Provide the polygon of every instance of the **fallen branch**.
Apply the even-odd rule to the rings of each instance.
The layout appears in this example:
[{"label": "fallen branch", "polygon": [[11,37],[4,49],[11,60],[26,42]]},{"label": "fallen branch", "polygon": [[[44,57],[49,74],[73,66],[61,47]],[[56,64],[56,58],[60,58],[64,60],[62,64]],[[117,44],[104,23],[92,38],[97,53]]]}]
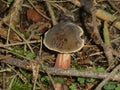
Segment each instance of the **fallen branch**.
[{"label": "fallen branch", "polygon": [[[49,74],[54,75],[58,75],[62,76],[60,75],[67,76],[74,76],[78,77],[78,76],[82,77],[86,77],[99,79],[103,79],[109,76],[110,73],[102,72],[87,71],[72,70],[68,69],[61,69],[53,68],[47,67],[49,68],[44,68],[46,72],[47,71]],[[32,70],[32,68],[30,64],[31,63],[29,63],[25,61],[20,60],[20,59],[13,58],[10,58],[2,60],[0,62],[16,66],[17,67],[22,68],[26,70]],[[115,74],[114,76],[109,79],[112,80],[120,81],[120,77],[119,79],[120,75],[119,74]],[[41,68],[40,72],[44,72],[43,68],[42,70]]]}]

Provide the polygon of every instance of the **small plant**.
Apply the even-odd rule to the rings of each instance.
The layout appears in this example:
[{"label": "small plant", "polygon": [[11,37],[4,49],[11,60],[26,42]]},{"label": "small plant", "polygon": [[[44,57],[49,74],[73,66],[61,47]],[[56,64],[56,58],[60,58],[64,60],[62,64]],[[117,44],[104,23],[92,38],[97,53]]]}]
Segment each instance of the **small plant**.
[{"label": "small plant", "polygon": [[73,60],[72,62],[72,66],[71,69],[84,70],[86,69],[82,66],[80,64],[79,66],[77,60]]},{"label": "small plant", "polygon": [[26,50],[25,55],[30,58],[35,58],[36,56],[36,54],[29,51],[27,51]]},{"label": "small plant", "polygon": [[[8,82],[12,85],[10,90],[31,90],[32,86],[30,83],[30,82],[23,83],[18,77],[15,77],[15,78],[12,84],[11,84],[11,80],[10,82]],[[8,86],[9,86],[9,85],[8,84]],[[8,90],[9,90],[9,89],[8,88]]]},{"label": "small plant", "polygon": [[69,86],[69,90],[77,90],[77,88],[75,84],[73,84]]},{"label": "small plant", "polygon": [[7,6],[8,8],[13,1],[14,3],[14,0],[7,0]]},{"label": "small plant", "polygon": [[86,78],[86,82],[89,83],[91,83],[95,81],[95,79],[91,78]]},{"label": "small plant", "polygon": [[41,76],[37,79],[39,79],[39,81],[43,87],[48,88],[51,82],[49,77],[47,76]]},{"label": "small plant", "polygon": [[99,66],[95,68],[95,71],[98,72],[104,72],[106,70],[104,69],[106,68],[102,67]]},{"label": "small plant", "polygon": [[40,81],[41,79],[41,82],[51,81],[50,80],[48,76],[43,76],[45,77],[41,77]]},{"label": "small plant", "polygon": [[106,90],[115,90],[116,86],[116,83],[114,82],[109,82],[105,85],[104,85],[103,89]]},{"label": "small plant", "polygon": [[31,58],[35,58],[36,57],[36,53],[28,51],[25,51],[23,48],[16,46],[14,47],[12,47],[14,48],[10,51],[15,53],[18,54],[18,55],[15,55],[19,58],[21,58],[19,55],[26,56],[26,57]]},{"label": "small plant", "polygon": [[80,84],[84,84],[85,82],[85,78],[79,77],[78,76],[77,80]]},{"label": "small plant", "polygon": [[116,90],[120,90],[120,85],[119,85],[114,89]]},{"label": "small plant", "polygon": [[91,83],[95,81],[95,79],[91,78],[86,78],[78,77],[77,80],[80,84]]},{"label": "small plant", "polygon": [[54,80],[55,82],[64,83],[64,79],[63,78],[55,77]]}]

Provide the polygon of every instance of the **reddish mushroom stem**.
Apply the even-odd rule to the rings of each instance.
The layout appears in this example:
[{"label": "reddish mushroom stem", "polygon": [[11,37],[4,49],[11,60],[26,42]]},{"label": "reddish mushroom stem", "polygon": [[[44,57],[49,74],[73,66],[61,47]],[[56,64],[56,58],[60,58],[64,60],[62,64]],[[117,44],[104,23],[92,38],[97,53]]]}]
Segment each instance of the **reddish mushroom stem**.
[{"label": "reddish mushroom stem", "polygon": [[63,53],[59,53],[56,60],[55,67],[58,68],[70,68],[71,59],[71,55],[69,54]]}]

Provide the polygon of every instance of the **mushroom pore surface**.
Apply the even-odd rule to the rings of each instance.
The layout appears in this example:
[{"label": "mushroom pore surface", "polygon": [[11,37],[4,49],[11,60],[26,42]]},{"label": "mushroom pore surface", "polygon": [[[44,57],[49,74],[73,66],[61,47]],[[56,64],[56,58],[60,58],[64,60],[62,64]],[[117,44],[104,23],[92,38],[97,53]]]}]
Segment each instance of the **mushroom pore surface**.
[{"label": "mushroom pore surface", "polygon": [[62,53],[69,53],[76,52],[82,48],[84,44],[84,40],[80,37],[83,35],[83,31],[81,27],[73,23],[69,22],[63,22],[65,23],[60,23],[54,26],[45,33],[45,36],[43,42],[44,44],[48,49]]}]

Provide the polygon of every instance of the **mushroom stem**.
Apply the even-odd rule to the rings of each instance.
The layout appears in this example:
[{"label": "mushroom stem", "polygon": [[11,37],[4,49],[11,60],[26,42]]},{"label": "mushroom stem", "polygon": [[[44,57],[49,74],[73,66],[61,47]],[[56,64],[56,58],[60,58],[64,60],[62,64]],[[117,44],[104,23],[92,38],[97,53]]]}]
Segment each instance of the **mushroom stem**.
[{"label": "mushroom stem", "polygon": [[71,55],[69,54],[63,53],[59,53],[56,60],[55,67],[58,68],[70,68],[71,59]]}]

